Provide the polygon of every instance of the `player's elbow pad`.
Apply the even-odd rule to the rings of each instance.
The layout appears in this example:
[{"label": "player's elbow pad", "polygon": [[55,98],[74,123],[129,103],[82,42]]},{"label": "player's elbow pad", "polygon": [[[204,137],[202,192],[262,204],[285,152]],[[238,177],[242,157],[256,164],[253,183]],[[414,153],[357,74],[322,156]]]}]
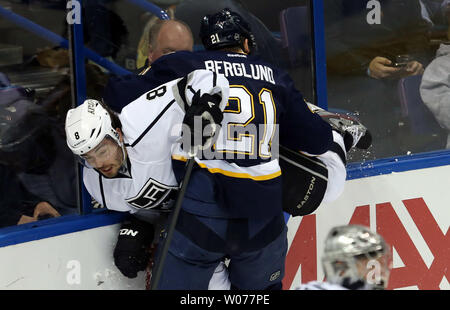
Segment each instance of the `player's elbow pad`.
[{"label": "player's elbow pad", "polygon": [[316,157],[309,157],[280,145],[280,165],[282,172],[282,197],[283,210],[293,216],[303,216],[313,213],[320,205],[325,194],[327,188],[328,172],[327,168],[321,160]]}]

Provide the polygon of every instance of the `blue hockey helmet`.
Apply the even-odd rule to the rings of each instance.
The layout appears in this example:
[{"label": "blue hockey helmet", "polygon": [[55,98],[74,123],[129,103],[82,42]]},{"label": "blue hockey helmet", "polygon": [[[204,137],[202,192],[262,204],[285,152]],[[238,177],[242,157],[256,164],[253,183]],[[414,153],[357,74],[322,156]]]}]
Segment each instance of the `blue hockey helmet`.
[{"label": "blue hockey helmet", "polygon": [[234,12],[227,8],[225,8],[217,13],[204,16],[201,22],[200,33],[200,37],[206,50],[214,50],[226,47],[242,46],[243,41],[246,37],[249,41],[249,47],[252,48],[256,47],[255,39],[251,31],[250,26],[238,13]]}]

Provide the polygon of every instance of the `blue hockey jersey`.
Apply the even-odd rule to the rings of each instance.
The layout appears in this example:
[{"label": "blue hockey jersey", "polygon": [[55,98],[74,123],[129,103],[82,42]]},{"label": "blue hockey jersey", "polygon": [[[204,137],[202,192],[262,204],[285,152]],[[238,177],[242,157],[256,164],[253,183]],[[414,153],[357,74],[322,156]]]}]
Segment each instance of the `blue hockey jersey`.
[{"label": "blue hockey jersey", "polygon": [[[186,196],[195,200],[207,203],[207,207],[201,204],[184,204],[183,208],[192,213],[208,216],[231,218],[267,217],[271,215],[275,216],[281,213],[281,172],[278,162],[278,142],[288,148],[314,154],[322,154],[328,150],[332,142],[331,127],[318,116],[310,111],[302,96],[287,73],[268,64],[255,57],[238,53],[218,51],[204,51],[200,52],[178,52],[164,56],[155,61],[144,76],[130,76],[111,82],[107,90],[106,104],[118,106],[165,82],[185,75],[195,69],[206,69],[226,75],[230,85],[230,94],[228,104],[224,111],[221,134],[213,147],[213,158],[196,158],[198,165],[192,175]],[[183,169],[186,158],[179,148],[173,152],[173,166],[175,174],[180,181],[183,176]]]}]

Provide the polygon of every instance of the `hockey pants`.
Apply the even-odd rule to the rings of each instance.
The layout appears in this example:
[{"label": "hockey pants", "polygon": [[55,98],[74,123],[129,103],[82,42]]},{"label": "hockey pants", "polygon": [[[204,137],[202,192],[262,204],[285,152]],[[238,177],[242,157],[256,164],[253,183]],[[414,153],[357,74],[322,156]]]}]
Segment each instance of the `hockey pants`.
[{"label": "hockey pants", "polygon": [[285,270],[285,259],[287,251],[287,228],[285,224],[283,214],[267,221],[267,225],[253,235],[251,231],[253,223],[247,219],[226,219],[201,217],[181,210],[177,223],[163,267],[158,289],[183,290],[206,290],[216,267],[226,258],[230,259],[228,269],[231,288],[247,290],[280,289]]}]

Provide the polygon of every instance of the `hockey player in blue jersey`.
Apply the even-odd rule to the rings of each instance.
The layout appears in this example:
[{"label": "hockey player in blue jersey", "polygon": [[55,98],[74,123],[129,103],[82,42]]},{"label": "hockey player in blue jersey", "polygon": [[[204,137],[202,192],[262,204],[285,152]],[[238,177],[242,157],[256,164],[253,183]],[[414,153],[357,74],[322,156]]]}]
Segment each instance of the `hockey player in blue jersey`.
[{"label": "hockey player in blue jersey", "polygon": [[[207,51],[194,53],[179,52],[164,56],[155,62],[144,77],[151,84],[155,81],[173,78],[195,68],[203,68],[226,75],[230,83],[230,94],[222,123],[222,129],[212,150],[213,158],[201,154],[195,158],[197,164],[192,173],[166,260],[163,265],[158,289],[206,289],[215,267],[225,258],[229,258],[228,271],[232,289],[281,289],[287,248],[286,229],[283,213],[282,184],[281,171],[277,151],[279,141],[286,149],[300,151],[311,156],[324,154],[335,148],[345,157],[345,146],[342,138],[317,113],[313,113],[287,73],[250,55],[254,40],[248,25],[238,14],[226,9],[216,14],[203,18],[201,25],[201,38]],[[180,149],[175,149],[172,156],[175,175],[180,180],[187,155]],[[340,144],[334,141],[335,134],[341,138]]]},{"label": "hockey player in blue jersey", "polygon": [[[235,13],[225,10],[213,16],[206,17],[202,22],[202,38],[207,52],[179,52],[159,58],[144,76],[129,76],[110,84],[106,92],[105,101],[120,100],[124,106],[128,99],[171,79],[182,76],[196,68],[204,68],[225,74],[231,84],[231,98],[225,111],[223,126],[227,131],[215,146],[214,151],[223,155],[227,160],[210,160],[196,159],[198,164],[191,180],[161,281],[159,288],[205,288],[217,262],[226,257],[233,257],[229,266],[230,279],[233,288],[250,289],[280,288],[284,270],[284,259],[286,248],[285,228],[282,212],[283,208],[294,215],[303,215],[313,212],[323,200],[335,198],[340,192],[345,179],[345,163],[346,151],[357,144],[365,132],[365,127],[351,122],[343,125],[338,117],[329,117],[327,112],[306,104],[290,78],[286,73],[250,55],[254,40],[248,25]],[[300,160],[307,160],[309,168],[318,169],[324,183],[316,186],[313,193],[303,190],[310,188],[304,166],[296,163]],[[175,174],[180,177],[186,154],[174,152]],[[280,151],[284,182],[281,182],[281,172],[276,156],[277,149],[273,140],[278,137],[283,146]],[[255,133],[244,132],[251,127],[263,128]],[[334,130],[320,119],[324,114]],[[338,186],[331,186],[332,180],[337,180]],[[293,183],[298,186],[286,186]]]}]

